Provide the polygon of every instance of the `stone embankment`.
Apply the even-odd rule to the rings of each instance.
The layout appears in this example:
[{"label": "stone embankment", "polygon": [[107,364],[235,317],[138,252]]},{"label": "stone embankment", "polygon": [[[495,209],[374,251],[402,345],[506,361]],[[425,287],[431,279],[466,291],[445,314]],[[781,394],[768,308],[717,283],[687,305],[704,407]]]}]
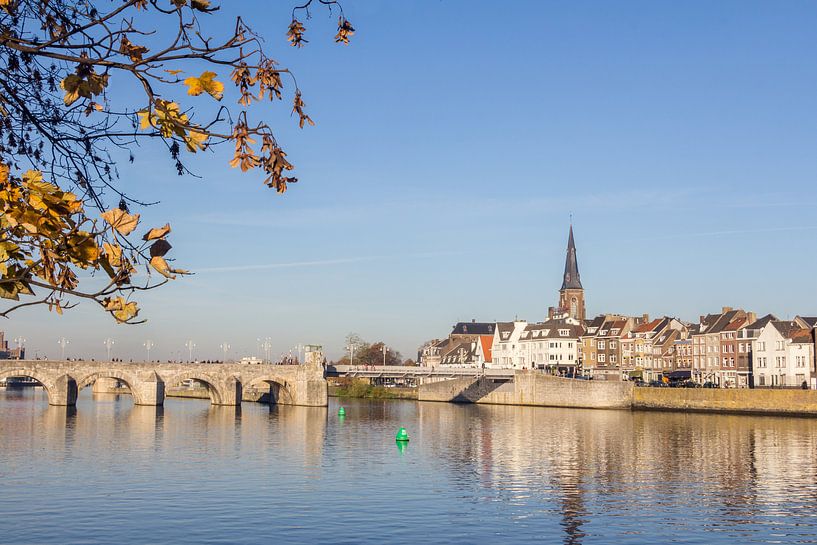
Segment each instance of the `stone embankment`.
[{"label": "stone embankment", "polygon": [[516,371],[512,380],[484,378],[461,378],[421,385],[418,389],[418,400],[431,401],[575,408],[689,411],[722,413],[817,416],[817,390],[664,388],[636,387],[628,382],[574,380],[555,377],[532,371]]}]

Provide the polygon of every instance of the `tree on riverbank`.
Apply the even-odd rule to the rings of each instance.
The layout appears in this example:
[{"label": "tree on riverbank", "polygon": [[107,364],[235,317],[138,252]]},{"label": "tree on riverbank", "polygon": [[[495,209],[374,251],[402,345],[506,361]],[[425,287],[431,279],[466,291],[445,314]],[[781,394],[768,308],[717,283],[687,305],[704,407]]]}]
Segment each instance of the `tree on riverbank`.
[{"label": "tree on riverbank", "polygon": [[[282,194],[296,181],[292,166],[269,123],[252,117],[250,108],[259,101],[288,101],[300,127],[315,124],[306,112],[302,92],[290,70],[277,64],[265,50],[263,42],[242,17],[237,18],[226,37],[210,37],[205,26],[220,10],[211,0],[120,0],[109,2],[82,0],[0,0],[0,263],[0,297],[16,302],[0,311],[0,317],[26,306],[43,305],[59,313],[82,299],[93,300],[120,322],[137,324],[138,306],[134,296],[186,273],[169,259],[171,225],[142,228],[138,211],[156,199],[126,194],[119,180],[139,145],[152,141],[163,147],[172,166],[179,175],[195,173],[195,158],[223,144],[233,151],[227,160],[232,167],[259,174],[263,184]],[[293,9],[287,35],[289,45],[300,48],[307,43],[303,20],[309,19],[311,6],[321,4],[339,19],[335,41],[346,45],[354,30],[335,0],[304,0]]]},{"label": "tree on riverbank", "polygon": [[382,342],[368,343],[355,334],[350,334],[347,338],[347,351],[352,341],[355,344],[353,362],[349,354],[345,355],[336,362],[337,365],[366,365],[371,366],[384,364],[384,347],[385,349],[385,365],[402,365],[402,357],[400,353],[388,347]]}]

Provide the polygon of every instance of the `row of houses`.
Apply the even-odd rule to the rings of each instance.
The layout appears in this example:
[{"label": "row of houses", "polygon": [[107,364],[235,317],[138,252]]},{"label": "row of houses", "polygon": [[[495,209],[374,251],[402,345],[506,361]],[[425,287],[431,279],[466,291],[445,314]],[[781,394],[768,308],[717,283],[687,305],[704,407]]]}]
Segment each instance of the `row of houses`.
[{"label": "row of houses", "polygon": [[763,387],[801,387],[817,388],[817,363],[814,358],[817,345],[817,317],[798,316],[791,320],[782,320],[771,314],[759,318],[752,312],[724,307],[720,312],[701,316],[698,323],[690,323],[668,316],[652,319],[646,314],[638,317],[610,314],[601,315],[588,320],[579,320],[564,314],[551,316],[547,321],[532,323],[522,320],[489,323],[463,322],[457,323],[447,338],[430,341],[422,347],[418,355],[421,366],[437,366],[545,370],[553,374],[590,377],[603,380],[686,381],[732,388]]}]

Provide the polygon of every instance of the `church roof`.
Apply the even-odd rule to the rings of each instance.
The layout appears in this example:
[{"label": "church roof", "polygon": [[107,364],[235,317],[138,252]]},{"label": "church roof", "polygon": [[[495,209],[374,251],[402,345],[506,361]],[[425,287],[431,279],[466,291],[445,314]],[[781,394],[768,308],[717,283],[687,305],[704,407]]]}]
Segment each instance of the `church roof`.
[{"label": "church roof", "polygon": [[570,289],[583,289],[580,278],[577,261],[576,251],[573,232],[572,225],[570,227],[565,266],[563,282],[561,290]]}]

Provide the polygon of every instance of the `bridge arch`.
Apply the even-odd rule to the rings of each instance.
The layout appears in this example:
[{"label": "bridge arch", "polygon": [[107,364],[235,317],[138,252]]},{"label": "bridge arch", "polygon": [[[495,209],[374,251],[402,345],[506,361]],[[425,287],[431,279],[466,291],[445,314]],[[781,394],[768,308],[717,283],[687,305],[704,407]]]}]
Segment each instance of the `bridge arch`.
[{"label": "bridge arch", "polygon": [[283,378],[273,375],[261,375],[259,376],[249,377],[243,381],[244,387],[248,389],[257,388],[265,383],[269,388],[269,404],[294,404],[294,384]]},{"label": "bridge arch", "polygon": [[165,388],[175,388],[181,385],[181,383],[187,380],[193,380],[205,384],[212,404],[216,405],[220,405],[224,404],[225,394],[223,390],[224,385],[216,378],[208,374],[197,371],[191,371],[172,375],[172,376],[165,378]]},{"label": "bridge arch", "polygon": [[79,392],[84,388],[91,385],[99,379],[114,379],[123,382],[129,389],[133,398],[134,404],[139,405],[143,403],[139,389],[135,387],[138,382],[138,378],[129,373],[114,370],[112,371],[104,371],[96,372],[86,376],[82,379],[77,381],[77,391]]},{"label": "bridge arch", "polygon": [[55,377],[29,369],[22,367],[20,368],[0,371],[0,380],[15,377],[21,377],[34,379],[42,385],[49,399],[49,403],[53,405],[53,399],[55,383]]}]

